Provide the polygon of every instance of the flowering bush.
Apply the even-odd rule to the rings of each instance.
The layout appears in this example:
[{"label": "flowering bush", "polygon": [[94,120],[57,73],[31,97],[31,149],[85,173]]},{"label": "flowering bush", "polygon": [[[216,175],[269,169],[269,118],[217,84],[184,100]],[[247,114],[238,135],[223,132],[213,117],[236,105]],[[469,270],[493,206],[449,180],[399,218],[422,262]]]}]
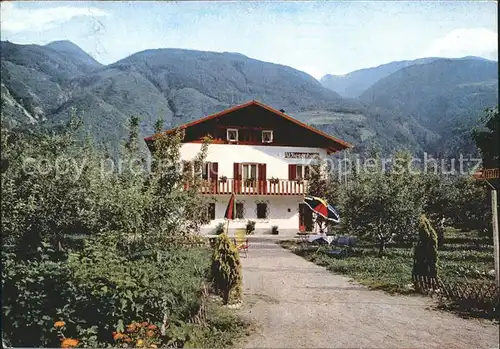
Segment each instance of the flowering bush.
[{"label": "flowering bush", "polygon": [[156,348],[161,345],[160,331],[156,325],[145,322],[134,322],[128,325],[125,332],[113,332],[113,337],[114,341],[122,347],[141,348]]},{"label": "flowering bush", "polygon": [[70,338],[65,337],[64,332],[64,331],[66,324],[64,321],[57,321],[54,323],[54,327],[57,331],[60,342],[60,347],[63,348],[73,348],[77,347],[80,342],[78,339]]}]

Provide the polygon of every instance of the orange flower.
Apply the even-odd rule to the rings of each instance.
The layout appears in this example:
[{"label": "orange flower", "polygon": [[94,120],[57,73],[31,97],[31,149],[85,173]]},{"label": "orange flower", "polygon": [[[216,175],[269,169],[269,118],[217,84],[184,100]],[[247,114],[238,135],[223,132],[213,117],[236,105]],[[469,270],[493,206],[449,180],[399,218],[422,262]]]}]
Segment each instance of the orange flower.
[{"label": "orange flower", "polygon": [[148,338],[149,337],[153,337],[155,334],[155,332],[151,330],[148,330],[147,333]]},{"label": "orange flower", "polygon": [[124,338],[126,336],[122,333],[118,332],[119,333],[113,332],[113,338],[116,342],[117,341]]},{"label": "orange flower", "polygon": [[70,338],[66,338],[62,340],[61,344],[61,348],[72,348],[76,347],[79,343],[79,340]]},{"label": "orange flower", "polygon": [[65,326],[65,322],[63,321],[57,321],[54,323],[54,327],[58,328],[61,327]]},{"label": "orange flower", "polygon": [[152,324],[153,325],[149,325],[148,328],[148,329],[152,330],[156,330],[157,328],[157,326]]},{"label": "orange flower", "polygon": [[127,332],[134,332],[136,330],[136,326],[135,323],[131,323],[133,324],[127,325]]}]

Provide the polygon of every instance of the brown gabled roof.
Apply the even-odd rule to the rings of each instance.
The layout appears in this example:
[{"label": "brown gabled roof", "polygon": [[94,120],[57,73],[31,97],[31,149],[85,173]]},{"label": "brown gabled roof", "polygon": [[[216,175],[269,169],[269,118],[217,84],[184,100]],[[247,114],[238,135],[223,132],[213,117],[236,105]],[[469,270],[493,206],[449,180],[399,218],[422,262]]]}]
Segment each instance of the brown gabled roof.
[{"label": "brown gabled roof", "polygon": [[[349,143],[337,138],[327,134],[300,121],[282,112],[255,100],[253,100],[243,104],[232,107],[222,111],[202,118],[179,126],[171,129],[164,132],[165,134],[169,134],[179,130],[185,129],[190,127],[204,122],[227,114],[253,105],[258,106],[267,110],[296,124],[332,141],[339,144],[345,148],[351,148],[354,146]],[[144,138],[145,142],[152,141],[154,136]]]}]

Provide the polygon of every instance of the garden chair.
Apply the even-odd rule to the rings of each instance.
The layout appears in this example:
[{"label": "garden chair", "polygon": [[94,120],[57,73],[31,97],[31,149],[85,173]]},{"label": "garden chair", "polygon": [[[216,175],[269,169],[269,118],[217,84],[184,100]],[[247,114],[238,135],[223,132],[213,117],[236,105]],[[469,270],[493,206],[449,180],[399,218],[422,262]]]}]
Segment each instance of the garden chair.
[{"label": "garden chair", "polygon": [[233,240],[235,247],[236,245],[237,250],[243,252],[245,257],[247,257],[249,242],[248,244],[248,239],[246,235],[246,231],[243,229],[238,229],[235,233],[235,237]]},{"label": "garden chair", "polygon": [[299,243],[307,243],[308,241],[309,235],[310,237],[310,232],[303,232],[299,231],[297,234],[298,239]]},{"label": "garden chair", "polygon": [[348,236],[341,236],[336,239],[335,244],[336,246],[340,247],[339,249],[335,249],[325,252],[329,255],[335,256],[343,258],[343,257],[347,257],[352,251],[353,246],[356,244],[356,240],[354,237]]}]

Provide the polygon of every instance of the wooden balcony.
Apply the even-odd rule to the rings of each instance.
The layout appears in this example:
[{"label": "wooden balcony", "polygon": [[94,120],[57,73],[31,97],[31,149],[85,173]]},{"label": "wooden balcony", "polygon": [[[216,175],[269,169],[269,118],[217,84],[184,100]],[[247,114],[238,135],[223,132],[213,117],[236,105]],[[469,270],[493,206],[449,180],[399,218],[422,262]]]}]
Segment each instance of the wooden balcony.
[{"label": "wooden balcony", "polygon": [[[219,194],[222,195],[226,194],[253,195],[302,195],[307,194],[307,181],[284,180],[280,179],[276,181],[266,180],[260,180],[248,181],[242,180],[228,179],[224,181],[218,180],[208,180],[204,182],[201,188],[202,194],[215,195]],[[187,183],[183,185],[185,189],[189,189],[189,184]]]}]

